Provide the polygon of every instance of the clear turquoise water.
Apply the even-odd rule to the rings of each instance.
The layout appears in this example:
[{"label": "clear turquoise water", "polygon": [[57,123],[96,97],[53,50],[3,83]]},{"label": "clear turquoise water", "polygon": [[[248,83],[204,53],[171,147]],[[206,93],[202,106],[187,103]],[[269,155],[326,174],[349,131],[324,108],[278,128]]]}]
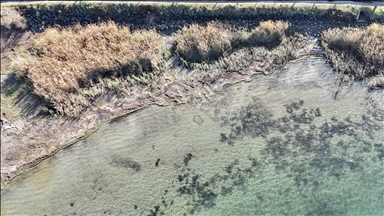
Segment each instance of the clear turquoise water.
[{"label": "clear turquoise water", "polygon": [[306,59],[289,65],[285,69],[268,76],[255,76],[252,81],[229,86],[209,99],[192,96],[186,105],[162,107],[153,106],[104,125],[92,136],[57,154],[21,176],[1,192],[1,215],[198,215],[384,215],[384,100],[383,91],[368,92],[364,85],[357,83],[351,86],[338,86],[329,66],[320,59]]}]

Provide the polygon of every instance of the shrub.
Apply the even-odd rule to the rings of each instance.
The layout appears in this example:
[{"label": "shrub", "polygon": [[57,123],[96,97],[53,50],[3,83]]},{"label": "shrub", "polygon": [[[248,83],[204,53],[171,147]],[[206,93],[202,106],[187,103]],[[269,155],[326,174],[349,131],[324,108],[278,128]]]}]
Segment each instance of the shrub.
[{"label": "shrub", "polygon": [[3,26],[8,29],[13,29],[20,30],[25,29],[27,28],[26,19],[23,17],[16,11],[13,8],[9,7],[1,7],[1,26]]},{"label": "shrub", "polygon": [[337,29],[339,28],[329,30],[324,32],[323,36],[328,45],[328,48],[332,50],[341,51],[345,51],[351,53],[357,54],[358,50],[359,52],[359,47],[358,42],[361,38],[364,32],[363,30],[355,28],[353,28],[347,27],[349,28]]},{"label": "shrub", "polygon": [[121,77],[134,74],[139,75],[154,70],[161,61],[162,43],[161,36],[154,31],[150,30],[131,32],[129,28],[125,27],[118,27],[113,21],[108,23],[94,24],[83,27],[79,25],[68,29],[52,28],[48,29],[35,40],[32,48],[26,54],[21,56],[12,63],[18,78],[29,80],[33,86],[34,93],[41,96],[51,103],[54,109],[63,114],[76,115],[75,107],[87,106],[87,99],[78,94],[81,88],[87,88],[98,82],[101,78],[108,77]]},{"label": "shrub", "polygon": [[188,62],[195,63],[201,63],[205,61],[209,61],[216,60],[221,57],[227,55],[236,49],[245,46],[263,46],[268,48],[272,48],[280,44],[285,36],[285,32],[289,26],[289,22],[277,21],[262,21],[259,26],[255,28],[250,32],[248,32],[244,29],[235,29],[231,26],[218,22],[210,22],[205,26],[194,24],[183,28],[176,36],[176,53],[183,59]]},{"label": "shrub", "polygon": [[176,36],[175,40],[177,44],[176,47],[176,52],[180,57],[189,62],[199,62],[215,60],[232,50],[232,45],[233,35],[230,27],[218,22],[210,22],[205,26],[201,26],[197,24],[193,24],[182,28]]},{"label": "shrub", "polygon": [[352,28],[332,29],[327,30],[322,33],[323,37],[322,41],[322,45],[324,48],[335,69],[338,71],[352,76],[356,79],[360,79],[360,80],[368,78],[375,77],[369,84],[370,87],[379,86],[383,86],[382,82],[384,63],[384,25],[375,23],[370,25],[365,29]]},{"label": "shrub", "polygon": [[377,69],[383,69],[384,67],[384,24],[378,24],[374,23],[367,27],[367,28],[364,35],[362,36],[361,41],[359,44],[362,56],[363,56],[364,61],[373,66]]},{"label": "shrub", "polygon": [[367,85],[370,88],[374,88],[379,87],[383,88],[384,86],[384,72],[383,70],[380,74],[371,78]]},{"label": "shrub", "polygon": [[272,48],[280,44],[283,39],[285,35],[285,31],[287,30],[289,26],[289,22],[278,21],[274,21],[268,20],[270,21],[264,21],[260,22],[260,25],[252,30],[249,36],[246,41],[249,45],[254,46],[264,46],[268,48]]}]

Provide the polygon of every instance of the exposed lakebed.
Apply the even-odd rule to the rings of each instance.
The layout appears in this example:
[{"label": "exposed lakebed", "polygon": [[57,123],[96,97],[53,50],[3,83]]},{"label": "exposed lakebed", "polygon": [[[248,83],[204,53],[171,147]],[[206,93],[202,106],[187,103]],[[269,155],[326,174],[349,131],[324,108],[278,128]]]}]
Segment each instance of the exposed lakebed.
[{"label": "exposed lakebed", "polygon": [[355,83],[351,86],[339,85],[329,65],[325,64],[323,59],[308,58],[287,65],[285,69],[266,76],[256,74],[251,81],[228,86],[208,99],[192,95],[187,104],[163,107],[153,106],[105,124],[94,134],[48,159],[17,178],[2,192],[1,215],[50,215],[54,214],[79,215],[125,214],[130,215],[287,215],[381,215],[384,210],[384,162],[384,105],[383,90],[368,92],[364,84]]}]

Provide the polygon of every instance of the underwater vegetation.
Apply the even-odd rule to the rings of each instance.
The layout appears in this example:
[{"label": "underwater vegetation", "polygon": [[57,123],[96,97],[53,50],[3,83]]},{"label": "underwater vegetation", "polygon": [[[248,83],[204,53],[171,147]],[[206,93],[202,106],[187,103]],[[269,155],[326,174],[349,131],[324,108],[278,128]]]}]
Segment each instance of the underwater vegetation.
[{"label": "underwater vegetation", "polygon": [[[230,129],[230,133],[222,133],[218,135],[219,142],[234,147],[241,144],[240,140],[246,137],[256,138],[260,137],[266,141],[258,156],[250,154],[244,156],[246,163],[236,159],[225,165],[223,169],[208,177],[191,168],[188,164],[193,163],[195,157],[190,153],[186,155],[178,167],[178,174],[174,182],[176,186],[169,190],[175,190],[178,196],[188,200],[184,215],[194,214],[205,208],[211,208],[215,206],[219,197],[232,195],[234,191],[240,190],[247,194],[247,185],[250,179],[262,178],[265,168],[272,166],[276,174],[283,172],[288,173],[288,177],[294,181],[296,189],[288,188],[283,191],[279,192],[279,196],[285,196],[293,190],[301,191],[302,195],[311,200],[311,206],[305,206],[306,211],[305,215],[336,215],[346,213],[341,209],[336,208],[331,204],[336,202],[337,197],[329,197],[327,201],[321,199],[317,193],[306,188],[320,188],[325,187],[324,178],[331,181],[342,181],[344,176],[349,172],[358,173],[364,172],[366,160],[383,161],[384,155],[383,143],[374,142],[373,134],[383,129],[382,125],[383,119],[379,117],[384,114],[384,110],[368,111],[366,115],[361,116],[361,121],[348,119],[339,120],[336,115],[321,124],[315,124],[316,120],[322,117],[321,109],[316,107],[310,108],[305,106],[305,101],[301,100],[284,105],[286,113],[283,117],[276,118],[267,110],[263,106],[255,96],[253,102],[237,111],[224,116],[220,119],[221,127],[226,127]],[[168,200],[166,196],[168,190],[166,190],[160,204],[151,211],[149,215],[166,215],[166,211],[175,200]],[[253,195],[257,197],[256,206],[268,202],[268,198],[261,193]],[[293,160],[301,155],[307,155],[307,160]],[[262,209],[258,209],[256,213],[265,214]]]}]

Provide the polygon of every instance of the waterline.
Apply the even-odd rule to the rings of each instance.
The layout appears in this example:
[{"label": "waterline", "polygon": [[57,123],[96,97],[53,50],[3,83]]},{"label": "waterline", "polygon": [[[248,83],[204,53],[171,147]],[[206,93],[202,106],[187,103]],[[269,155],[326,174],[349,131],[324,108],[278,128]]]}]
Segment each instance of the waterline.
[{"label": "waterline", "polygon": [[[10,187],[2,191],[2,215],[27,214],[51,214],[174,215],[192,214],[201,215],[314,215],[327,214],[380,215],[383,209],[384,179],[383,163],[384,153],[383,113],[384,101],[380,92],[367,92],[365,88],[357,83],[350,87],[336,85],[330,68],[320,59],[306,59],[289,65],[286,69],[267,76],[255,76],[251,82],[237,84],[226,88],[209,100],[192,96],[188,103],[181,106],[158,107],[152,106],[122,118],[116,122],[102,125],[96,133],[50,158],[15,180]],[[374,96],[375,102],[369,101]]]}]

